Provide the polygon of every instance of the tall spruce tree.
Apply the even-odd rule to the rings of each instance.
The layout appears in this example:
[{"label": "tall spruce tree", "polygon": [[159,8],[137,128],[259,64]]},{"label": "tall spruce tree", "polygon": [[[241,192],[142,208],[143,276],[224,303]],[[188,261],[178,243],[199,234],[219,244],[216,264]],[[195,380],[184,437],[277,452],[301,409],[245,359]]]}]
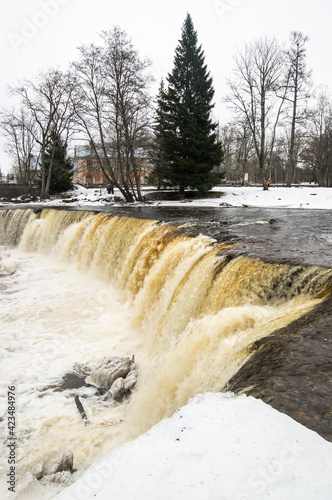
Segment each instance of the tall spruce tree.
[{"label": "tall spruce tree", "polygon": [[168,185],[168,164],[165,155],[164,146],[164,109],[165,85],[163,78],[160,83],[159,92],[156,100],[157,106],[155,114],[154,135],[154,139],[150,155],[150,161],[154,166],[151,177],[158,187],[159,190],[163,184],[163,186]]},{"label": "tall spruce tree", "polygon": [[157,117],[159,124],[156,130],[157,141],[162,149],[162,154],[167,163],[167,167],[163,170],[165,178],[174,186],[178,186],[182,195],[187,187],[197,189],[203,193],[208,191],[212,186],[218,183],[219,175],[211,172],[214,166],[218,166],[222,160],[223,156],[221,145],[217,139],[217,124],[211,120],[211,111],[214,106],[212,102],[214,95],[212,80],[206,66],[202,47],[198,45],[197,35],[190,14],[188,13],[182,29],[182,37],[175,51],[174,67],[167,79],[168,85],[166,90],[161,90],[159,96]]},{"label": "tall spruce tree", "polygon": [[[58,134],[51,132],[50,142],[45,153],[45,171],[47,176],[51,168],[51,173],[49,193],[54,194],[69,190],[73,188],[72,178],[73,174],[73,164],[70,158],[67,157],[67,146]],[[38,183],[41,188],[41,179],[39,179]]]}]

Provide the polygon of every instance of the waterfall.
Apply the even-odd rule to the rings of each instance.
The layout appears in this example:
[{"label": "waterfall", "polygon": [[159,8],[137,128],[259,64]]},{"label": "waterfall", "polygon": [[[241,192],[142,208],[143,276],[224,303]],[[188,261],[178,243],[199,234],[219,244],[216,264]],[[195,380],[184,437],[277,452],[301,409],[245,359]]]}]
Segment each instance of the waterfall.
[{"label": "waterfall", "polygon": [[[110,445],[102,450],[139,435],[161,419],[167,417],[196,394],[208,391],[220,391],[250,356],[250,345],[255,341],[290,323],[313,308],[326,294],[332,283],[332,270],[328,268],[267,263],[244,255],[232,258],[224,250],[229,244],[218,243],[207,236],[191,234],[188,229],[152,220],[138,219],[106,213],[44,209],[39,211],[17,209],[0,211],[0,243],[18,246],[20,252],[47,256],[72,267],[120,291],[123,303],[130,304],[130,325],[135,333],[138,352],[133,353],[140,367],[139,382],[126,408],[121,431],[117,430],[116,438],[108,428]],[[112,344],[112,333],[108,341]]]}]

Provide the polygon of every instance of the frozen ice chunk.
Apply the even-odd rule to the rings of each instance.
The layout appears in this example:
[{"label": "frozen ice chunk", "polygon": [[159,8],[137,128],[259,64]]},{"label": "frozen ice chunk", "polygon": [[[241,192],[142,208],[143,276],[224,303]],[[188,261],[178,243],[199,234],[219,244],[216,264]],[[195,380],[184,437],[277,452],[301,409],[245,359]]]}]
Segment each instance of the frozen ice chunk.
[{"label": "frozen ice chunk", "polygon": [[91,371],[90,375],[85,379],[86,383],[93,385],[100,388],[110,389],[115,380],[121,377],[125,378],[129,372],[134,362],[128,357],[114,356],[110,358],[103,358]]},{"label": "frozen ice chunk", "polygon": [[134,363],[130,372],[129,372],[124,381],[124,391],[131,391],[136,384],[137,383],[138,373],[138,366],[135,364]]},{"label": "frozen ice chunk", "polygon": [[124,379],[121,377],[120,377],[114,381],[110,389],[110,393],[113,399],[117,399],[121,397],[123,395],[124,391]]}]

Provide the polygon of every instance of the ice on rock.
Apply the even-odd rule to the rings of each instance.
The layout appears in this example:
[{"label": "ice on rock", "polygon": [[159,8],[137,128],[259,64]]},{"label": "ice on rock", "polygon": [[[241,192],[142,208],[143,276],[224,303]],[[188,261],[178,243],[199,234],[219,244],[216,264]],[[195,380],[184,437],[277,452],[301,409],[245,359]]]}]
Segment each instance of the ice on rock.
[{"label": "ice on rock", "polygon": [[41,475],[42,477],[57,474],[55,473],[66,471],[72,471],[73,467],[73,453],[71,450],[67,449],[57,455],[47,463],[43,465]]},{"label": "ice on rock", "polygon": [[99,388],[110,389],[114,381],[120,377],[126,377],[130,370],[132,364],[132,360],[128,357],[114,356],[110,358],[103,358],[91,371],[89,376],[85,380],[87,384],[93,385]]},{"label": "ice on rock", "polygon": [[119,399],[126,393],[131,391],[137,382],[138,372],[138,367],[134,361],[134,356],[131,360],[129,357],[114,356],[109,358],[104,358],[93,368],[88,376],[85,380],[86,383],[101,389],[107,389],[113,399]]},{"label": "ice on rock", "polygon": [[127,391],[131,391],[136,384],[137,383],[138,373],[138,366],[135,364],[133,364],[131,369],[124,381],[124,390]]},{"label": "ice on rock", "polygon": [[62,471],[54,474],[49,475],[45,476],[41,479],[41,483],[45,485],[49,483],[55,483],[62,484],[66,486],[67,486],[71,485],[74,481],[73,475],[68,471]]},{"label": "ice on rock", "polygon": [[30,471],[33,476],[34,477],[38,480],[42,478],[43,472],[43,464],[41,463],[37,463],[33,465],[32,466],[30,470]]},{"label": "ice on rock", "polygon": [[110,393],[113,399],[118,399],[124,392],[124,379],[121,377],[120,377],[114,381],[110,389]]}]

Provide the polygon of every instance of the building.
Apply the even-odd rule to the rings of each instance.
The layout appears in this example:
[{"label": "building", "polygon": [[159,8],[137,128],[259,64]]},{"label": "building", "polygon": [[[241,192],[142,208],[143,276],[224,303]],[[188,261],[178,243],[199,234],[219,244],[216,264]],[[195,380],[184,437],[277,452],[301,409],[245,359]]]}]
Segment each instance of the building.
[{"label": "building", "polygon": [[[73,179],[73,183],[77,183],[87,187],[92,186],[105,186],[109,182],[100,167],[99,161],[93,149],[90,145],[76,145],[74,148],[74,160]],[[101,152],[97,152],[101,157]]]},{"label": "building", "polygon": [[[105,173],[108,169],[108,165],[101,147],[97,149],[99,159],[98,159],[95,151],[91,144],[87,145],[78,145],[74,146],[74,159],[73,182],[88,187],[99,187],[106,186],[109,181],[105,175],[100,165],[100,160],[103,161]],[[135,152],[136,159],[138,164],[140,181],[141,185],[147,184],[148,182],[152,167],[149,161],[148,149],[144,148],[137,148]],[[115,175],[116,180],[120,185],[122,182],[122,175],[118,163],[116,151],[114,149],[109,151],[108,158],[109,158]]]}]

